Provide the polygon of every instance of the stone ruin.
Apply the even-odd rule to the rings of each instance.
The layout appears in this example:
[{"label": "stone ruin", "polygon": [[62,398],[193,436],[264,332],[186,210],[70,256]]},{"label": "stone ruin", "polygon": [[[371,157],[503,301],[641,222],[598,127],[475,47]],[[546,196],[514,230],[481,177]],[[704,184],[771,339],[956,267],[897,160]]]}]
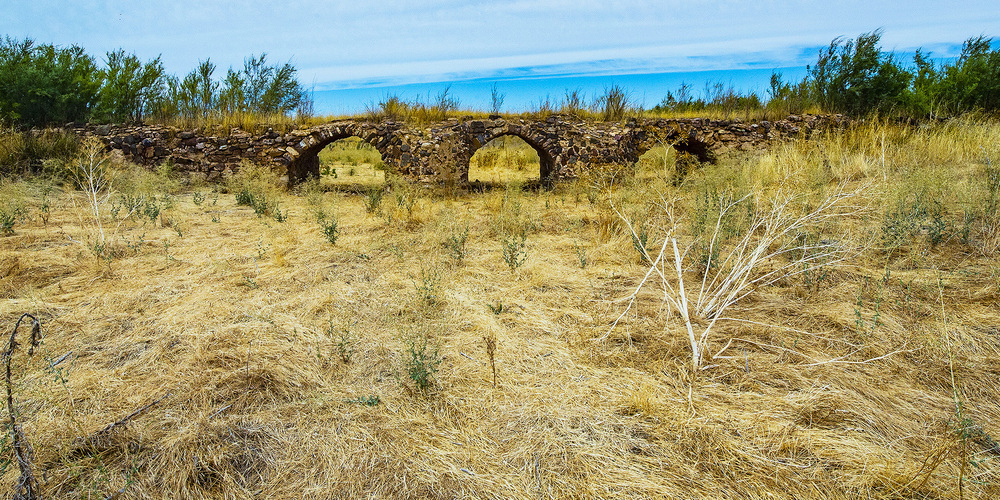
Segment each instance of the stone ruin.
[{"label": "stone ruin", "polygon": [[380,152],[386,167],[414,181],[467,183],[470,160],[475,152],[493,139],[504,136],[520,137],[537,152],[540,160],[540,179],[545,182],[574,177],[590,167],[611,164],[633,164],[645,152],[658,145],[667,145],[702,162],[710,162],[727,151],[744,151],[762,148],[776,141],[804,137],[846,124],[847,119],[840,115],[793,115],[778,121],[756,121],[700,119],[632,119],[618,123],[586,121],[574,115],[554,114],[542,119],[492,116],[488,119],[454,118],[424,126],[388,120],[345,119],[282,133],[271,130],[256,134],[233,128],[228,135],[205,135],[196,130],[186,130],[165,126],[130,126],[90,125],[75,129],[78,134],[98,137],[108,148],[121,151],[126,157],[140,164],[157,164],[170,161],[181,171],[202,173],[211,179],[236,171],[243,161],[270,164],[287,176],[290,186],[320,174],[318,152],[334,141],[355,136],[370,144]]}]

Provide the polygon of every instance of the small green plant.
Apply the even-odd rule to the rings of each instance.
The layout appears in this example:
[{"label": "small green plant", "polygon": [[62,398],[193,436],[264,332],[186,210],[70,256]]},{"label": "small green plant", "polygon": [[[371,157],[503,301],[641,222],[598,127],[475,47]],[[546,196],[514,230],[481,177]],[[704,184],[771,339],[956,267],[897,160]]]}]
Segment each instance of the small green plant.
[{"label": "small green plant", "polygon": [[357,337],[351,331],[349,327],[336,328],[332,320],[328,322],[327,335],[334,340],[335,347],[340,358],[345,364],[350,362],[356,350]]},{"label": "small green plant", "polygon": [[252,208],[257,216],[260,217],[267,214],[268,206],[266,196],[262,193],[256,193],[248,187],[244,187],[234,194],[237,205],[244,206],[248,206]]},{"label": "small green plant", "polygon": [[28,211],[22,202],[18,201],[9,201],[5,207],[0,207],[0,234],[5,235],[14,234],[13,227],[19,222],[27,221]]},{"label": "small green plant", "polygon": [[15,233],[13,229],[16,223],[16,214],[9,212],[5,210],[0,210],[0,234],[5,235],[11,235]]},{"label": "small green plant", "polygon": [[246,287],[251,289],[255,289],[259,288],[259,284],[256,282],[255,278],[249,275],[243,274],[241,284]]},{"label": "small green plant", "polygon": [[453,231],[445,241],[444,243],[449,252],[449,256],[457,262],[461,263],[464,259],[467,253],[467,240],[469,232],[469,227],[466,225],[460,230]]},{"label": "small green plant", "polygon": [[829,271],[828,267],[824,265],[817,266],[810,266],[806,264],[801,264],[802,269],[801,273],[803,286],[809,291],[818,292],[824,282],[826,282],[829,277]]},{"label": "small green plant", "polygon": [[351,404],[360,404],[366,406],[372,407],[377,406],[380,402],[380,398],[376,395],[372,395],[365,397],[361,397],[346,399],[345,402]]},{"label": "small green plant", "polygon": [[206,198],[205,194],[197,191],[192,194],[192,200],[195,205],[199,206],[203,204]]},{"label": "small green plant", "polygon": [[363,200],[366,212],[369,214],[375,214],[379,212],[381,207],[381,203],[385,193],[383,188],[380,186],[373,186],[365,190]]},{"label": "small green plant", "polygon": [[487,306],[494,315],[498,315],[502,314],[506,310],[507,310],[502,302],[498,301],[495,305],[487,302]]},{"label": "small green plant", "polygon": [[[161,207],[154,196],[149,197],[145,197],[142,202],[141,213],[151,222],[155,222],[161,213]],[[126,206],[132,206],[131,202]]]},{"label": "small green plant", "polygon": [[504,261],[512,271],[516,270],[526,262],[528,255],[526,248],[526,233],[522,231],[518,234],[514,234],[506,236],[501,240],[502,252],[502,256]]},{"label": "small green plant", "polygon": [[332,245],[336,245],[337,240],[340,234],[339,221],[334,213],[327,214],[324,210],[320,209],[316,213],[317,222],[326,238]]},{"label": "small green plant", "polygon": [[278,200],[269,200],[266,194],[261,190],[254,190],[248,187],[244,187],[235,193],[235,198],[238,205],[251,207],[257,217],[262,217],[271,216],[279,223],[286,222],[288,215],[287,211],[282,213]]},{"label": "small green plant", "polygon": [[282,223],[287,221],[288,215],[288,211],[281,211],[278,203],[276,201],[273,205],[273,217],[276,222]]},{"label": "small green plant", "polygon": [[130,241],[123,238],[128,249],[130,251],[135,255],[139,255],[141,248],[145,242],[145,233],[142,233],[135,242]]},{"label": "small green plant", "polygon": [[263,260],[271,246],[270,244],[265,244],[262,239],[259,238],[256,245],[257,257],[258,260]]},{"label": "small green plant", "polygon": [[[918,192],[913,195],[900,200],[885,213],[882,225],[882,245],[886,252],[891,255],[896,250],[912,243],[917,236],[922,233],[926,235],[926,243],[932,248],[944,242],[954,230],[951,223],[945,218],[946,214],[943,204],[938,200],[929,198],[925,192]],[[967,213],[965,216],[967,232],[970,223],[974,221],[975,215]],[[969,236],[963,236],[966,240]]]},{"label": "small green plant", "polygon": [[576,243],[574,246],[580,269],[585,269],[588,264],[588,257],[586,252],[586,248],[582,244]]},{"label": "small green plant", "polygon": [[407,377],[414,385],[417,390],[425,393],[433,384],[432,379],[442,361],[437,348],[431,348],[425,335],[416,335],[406,340],[406,354],[405,369]]},{"label": "small green plant", "polygon": [[211,216],[211,220],[213,223],[217,223],[221,222],[221,221],[220,217],[216,214],[212,214]]},{"label": "small green plant", "polygon": [[927,226],[928,236],[928,241],[932,248],[945,241],[949,228],[949,224],[944,218],[944,209],[940,201],[934,200],[930,208],[928,215],[930,219]]},{"label": "small green plant", "polygon": [[870,280],[866,277],[863,285],[859,290],[855,307],[855,324],[858,332],[869,336],[873,335],[878,327],[882,326],[881,317],[881,308],[883,300],[883,288],[888,279],[890,269],[887,265],[885,279],[876,281],[877,285],[877,289],[872,299],[873,305],[873,312],[870,321],[866,322],[863,312],[865,291],[871,289]]},{"label": "small green plant", "polygon": [[104,243],[99,241],[95,241],[91,243],[90,248],[91,252],[99,259],[104,260],[107,262],[111,261],[112,257],[107,245]]},{"label": "small green plant", "polygon": [[632,233],[632,243],[633,247],[639,255],[641,263],[649,263],[649,253],[653,251],[652,249],[648,247],[648,233],[644,227],[640,227],[639,230],[638,235]]},{"label": "small green plant", "polygon": [[425,305],[433,305],[439,301],[440,285],[442,278],[441,271],[435,267],[429,269],[422,267],[418,278],[412,279],[418,296]]}]

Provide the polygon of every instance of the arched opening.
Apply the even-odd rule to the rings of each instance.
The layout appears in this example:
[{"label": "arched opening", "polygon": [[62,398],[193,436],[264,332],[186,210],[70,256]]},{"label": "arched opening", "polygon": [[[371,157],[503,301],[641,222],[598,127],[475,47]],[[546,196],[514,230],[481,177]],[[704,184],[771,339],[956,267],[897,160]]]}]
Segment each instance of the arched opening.
[{"label": "arched opening", "polygon": [[646,181],[651,181],[655,179],[664,179],[675,185],[682,183],[686,177],[698,164],[697,158],[683,151],[679,151],[673,146],[659,144],[641,154],[634,166],[634,175],[639,179]]},{"label": "arched opening", "polygon": [[543,149],[531,144],[518,136],[511,134],[497,137],[491,140],[478,149],[470,160],[468,181],[489,184],[504,184],[513,182],[526,183],[538,182],[548,177],[552,169],[553,161]]},{"label": "arched opening", "polygon": [[322,184],[337,185],[380,185],[385,183],[385,167],[381,153],[370,144],[357,136],[348,136],[331,141],[318,152],[318,172]]}]

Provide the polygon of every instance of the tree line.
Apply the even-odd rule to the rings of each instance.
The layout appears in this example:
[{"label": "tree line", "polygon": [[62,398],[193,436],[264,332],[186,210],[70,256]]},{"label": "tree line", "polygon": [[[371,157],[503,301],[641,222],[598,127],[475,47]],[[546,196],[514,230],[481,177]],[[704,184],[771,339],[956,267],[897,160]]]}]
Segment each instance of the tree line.
[{"label": "tree line", "polygon": [[917,50],[911,64],[880,47],[881,29],[851,39],[837,38],[820,50],[816,62],[807,67],[807,75],[799,82],[785,81],[780,73],[772,73],[766,97],[752,92],[742,94],[719,83],[708,85],[700,97],[696,97],[691,85],[683,84],[675,92],[671,92],[652,110],[680,112],[719,109],[733,110],[771,108],[796,113],[812,109],[858,116],[873,114],[890,115],[920,120],[943,118],[976,111],[994,114],[1000,111],[1000,49],[993,47],[993,39],[982,36],[973,37],[964,41],[959,58],[935,64],[928,53]]},{"label": "tree line", "polygon": [[[260,115],[312,115],[312,101],[297,78],[297,70],[292,64],[269,64],[265,54],[247,57],[242,68],[228,68],[224,77],[216,78],[216,65],[208,59],[182,78],[165,73],[160,57],[145,62],[121,49],[107,53],[101,64],[77,45],[63,47],[6,37],[0,45],[0,123],[26,128],[85,121],[121,123],[180,119],[201,120],[243,114]],[[670,93],[650,111],[658,113],[713,111],[733,112],[766,109],[781,113],[834,112],[857,116],[880,114],[921,120],[942,118],[974,111],[996,114],[1000,109],[1000,49],[994,48],[993,39],[982,36],[967,39],[957,59],[936,63],[928,53],[918,50],[910,63],[880,47],[881,29],[851,39],[837,38],[821,50],[802,81],[785,81],[780,73],[772,74],[766,95],[739,92],[720,83],[708,84],[699,97],[687,83]],[[615,119],[616,115],[603,111],[602,119]],[[594,104],[605,109],[618,101]],[[628,94],[623,92],[622,108],[627,107]],[[458,101],[448,97],[452,108]],[[494,88],[494,107],[498,107]]]},{"label": "tree line", "polygon": [[27,39],[21,40],[6,37],[0,45],[0,122],[21,128],[40,127],[71,122],[139,123],[148,119],[163,120],[178,118],[199,119],[243,113],[267,115],[311,112],[311,100],[297,78],[297,70],[291,63],[270,64],[265,55],[247,57],[242,68],[229,68],[222,79],[215,78],[216,65],[207,58],[182,79],[166,73],[160,57],[145,62],[121,49],[107,53],[101,64],[79,46],[60,47]]}]

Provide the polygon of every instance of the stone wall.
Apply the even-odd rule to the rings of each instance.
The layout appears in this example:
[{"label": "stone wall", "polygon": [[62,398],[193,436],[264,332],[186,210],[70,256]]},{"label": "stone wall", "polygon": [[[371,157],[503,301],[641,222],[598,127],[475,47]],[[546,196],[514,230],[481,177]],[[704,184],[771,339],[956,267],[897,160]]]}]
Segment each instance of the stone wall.
[{"label": "stone wall", "polygon": [[387,167],[414,180],[464,183],[468,178],[469,162],[475,151],[493,139],[507,135],[519,136],[539,153],[541,179],[550,180],[574,177],[590,166],[633,163],[645,152],[659,144],[670,145],[703,161],[713,161],[720,154],[733,150],[742,151],[765,147],[773,141],[806,136],[846,124],[846,119],[839,115],[801,115],[775,121],[746,122],[738,120],[682,119],[635,119],[620,123],[589,122],[572,115],[555,114],[543,119],[493,117],[489,119],[455,118],[423,127],[391,121],[342,120],[283,133],[271,130],[257,135],[233,128],[228,135],[205,135],[196,130],[184,130],[163,126],[87,126],[75,130],[81,135],[98,137],[110,148],[141,164],[155,164],[171,160],[179,170],[202,173],[211,179],[236,170],[243,161],[250,161],[272,165],[288,176],[290,185],[319,174],[318,153],[331,142],[355,135],[378,149]]}]

